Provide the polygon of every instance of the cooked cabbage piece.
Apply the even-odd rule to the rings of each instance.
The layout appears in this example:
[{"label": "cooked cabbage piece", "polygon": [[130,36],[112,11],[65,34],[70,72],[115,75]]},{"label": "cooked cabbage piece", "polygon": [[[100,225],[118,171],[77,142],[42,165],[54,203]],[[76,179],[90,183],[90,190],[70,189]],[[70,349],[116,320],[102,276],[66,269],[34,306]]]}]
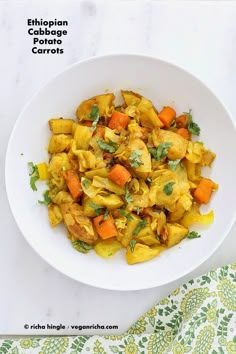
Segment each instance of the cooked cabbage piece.
[{"label": "cooked cabbage piece", "polygon": [[48,153],[51,154],[59,153],[64,151],[68,151],[69,150],[72,139],[71,135],[59,134],[57,135],[52,135],[52,136],[49,143],[48,149]]},{"label": "cooked cabbage piece", "polygon": [[99,95],[84,101],[79,105],[77,109],[76,114],[78,121],[89,120],[91,119],[90,114],[94,105],[97,105],[99,110],[99,116],[101,117],[106,115],[109,111],[113,104],[114,99],[115,97],[113,93],[107,93],[109,94],[105,94]]}]

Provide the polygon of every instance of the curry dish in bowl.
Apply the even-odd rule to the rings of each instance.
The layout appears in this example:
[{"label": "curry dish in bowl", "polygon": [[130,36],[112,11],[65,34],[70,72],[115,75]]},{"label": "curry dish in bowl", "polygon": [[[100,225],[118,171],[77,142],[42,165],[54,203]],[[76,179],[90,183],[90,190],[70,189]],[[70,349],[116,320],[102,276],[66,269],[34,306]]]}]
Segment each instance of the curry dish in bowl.
[{"label": "curry dish in bowl", "polygon": [[100,256],[109,258],[122,248],[126,248],[126,260],[129,265],[147,261],[156,257],[163,251],[174,246],[186,238],[191,239],[200,237],[198,231],[189,231],[189,226],[196,223],[209,224],[213,222],[214,216],[213,210],[203,215],[200,211],[201,205],[209,203],[212,194],[219,186],[210,179],[202,176],[202,167],[210,167],[216,155],[207,148],[202,141],[197,140],[201,129],[193,119],[192,111],[182,112],[177,115],[174,108],[165,105],[159,113],[151,101],[136,92],[121,90],[122,104],[118,106],[114,103],[115,97],[113,93],[102,94],[86,100],[79,105],[76,112],[77,121],[67,118],[54,118],[49,120],[49,127],[52,133],[48,147],[49,161],[36,164],[30,162],[30,183],[33,190],[37,190],[37,180],[48,180],[48,188],[43,194],[44,199],[38,202],[47,206],[49,221],[52,227],[64,222],[67,235],[76,250],[87,254],[92,248]]}]

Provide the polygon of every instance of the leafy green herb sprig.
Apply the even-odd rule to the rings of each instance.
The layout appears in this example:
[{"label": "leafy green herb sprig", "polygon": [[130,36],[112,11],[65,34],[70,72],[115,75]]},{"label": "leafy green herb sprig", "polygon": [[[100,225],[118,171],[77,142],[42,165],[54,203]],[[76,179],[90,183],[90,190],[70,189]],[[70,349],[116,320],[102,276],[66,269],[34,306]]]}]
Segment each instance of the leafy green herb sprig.
[{"label": "leafy green herb sprig", "polygon": [[147,221],[145,220],[140,220],[138,224],[133,232],[133,235],[137,235],[141,230],[142,229],[146,227],[147,225]]},{"label": "leafy green herb sprig", "polygon": [[186,237],[186,238],[191,239],[200,238],[201,236],[198,232],[194,231],[192,231],[188,233]]},{"label": "leafy green herb sprig", "polygon": [[84,254],[89,252],[89,250],[93,249],[93,246],[92,245],[88,245],[88,244],[82,241],[73,241],[72,244],[74,248],[78,251],[82,253],[84,253]]},{"label": "leafy green herb sprig", "polygon": [[89,201],[88,205],[92,208],[94,209],[96,215],[98,216],[103,212],[104,208],[100,206],[99,206],[93,202],[91,201]]},{"label": "leafy green herb sprig", "polygon": [[43,198],[45,198],[41,201],[42,200],[38,200],[38,202],[39,204],[48,205],[51,203],[51,198],[49,196],[49,190],[47,190],[43,192]]},{"label": "leafy green herb sprig", "polygon": [[173,190],[173,185],[176,183],[172,181],[168,183],[164,186],[163,191],[167,196],[168,194],[168,196],[172,194]]},{"label": "leafy green herb sprig", "polygon": [[169,167],[173,172],[176,171],[177,166],[180,164],[181,159],[175,159],[177,160],[168,161],[168,165]]},{"label": "leafy green herb sprig", "polygon": [[103,150],[108,151],[110,153],[114,153],[116,150],[115,146],[113,146],[104,142],[104,141],[100,139],[96,141],[98,142],[97,143],[99,147]]},{"label": "leafy green herb sprig", "polygon": [[88,116],[89,118],[93,120],[93,122],[91,128],[92,131],[96,130],[96,127],[99,120],[99,109],[97,104],[94,104],[92,108],[91,112]]},{"label": "leafy green herb sprig", "polygon": [[127,213],[126,212],[124,209],[119,209],[119,213],[123,216],[129,221],[134,220],[134,218],[132,217],[133,216]]},{"label": "leafy green herb sprig", "polygon": [[128,186],[128,184],[126,184],[125,187],[125,194],[124,198],[127,204],[132,202],[133,200],[133,198],[130,193]]},{"label": "leafy green herb sprig", "polygon": [[172,146],[172,143],[170,142],[166,142],[159,144],[158,147],[154,148],[149,148],[149,151],[152,157],[158,161],[162,160],[161,159],[166,157],[168,153],[168,149]]},{"label": "leafy green herb sprig", "polygon": [[142,156],[142,152],[139,150],[137,149],[133,151],[129,157],[130,165],[135,168],[138,168],[139,166],[144,164],[143,161],[141,161],[140,157]]},{"label": "leafy green herb sprig", "polygon": [[136,240],[132,239],[129,244],[131,253],[135,252],[134,251],[135,246],[137,242]]},{"label": "leafy green herb sprig", "polygon": [[28,165],[28,166],[30,170],[29,174],[30,178],[30,185],[33,191],[37,191],[36,182],[39,180],[40,176],[39,178],[39,173],[37,165],[33,165],[35,164],[33,162],[29,162]]},{"label": "leafy green herb sprig", "polygon": [[199,136],[200,132],[200,128],[197,123],[193,122],[192,111],[193,110],[189,109],[189,112],[182,112],[188,117],[187,124],[187,128],[188,130],[191,134]]}]

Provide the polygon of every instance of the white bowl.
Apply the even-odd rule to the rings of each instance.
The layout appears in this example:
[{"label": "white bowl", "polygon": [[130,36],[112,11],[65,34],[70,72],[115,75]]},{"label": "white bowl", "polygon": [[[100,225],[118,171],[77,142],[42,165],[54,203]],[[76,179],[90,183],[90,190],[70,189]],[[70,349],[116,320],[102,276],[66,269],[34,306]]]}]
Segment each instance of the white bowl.
[{"label": "white bowl", "polygon": [[[132,290],[145,289],[165,284],[180,278],[193,270],[208,258],[220,245],[231,228],[235,218],[235,188],[236,166],[235,162],[236,140],[235,127],[228,111],[210,90],[196,78],[179,67],[157,59],[138,55],[111,55],[87,60],[74,64],[49,82],[32,98],[18,118],[10,139],[6,159],[6,186],[11,210],[22,233],[33,248],[43,259],[58,270],[74,279],[87,284],[102,288],[118,290]],[[38,183],[39,189],[35,193],[30,189],[27,164],[30,160],[36,163],[48,160],[47,147],[49,136],[48,119],[52,117],[75,117],[76,106],[83,100],[106,91],[118,93],[120,89],[132,89],[151,99],[158,110],[164,105],[172,105],[180,113],[192,107],[194,119],[201,128],[200,138],[217,156],[212,168],[205,173],[219,184],[219,189],[213,196],[208,209],[213,209],[215,214],[214,223],[205,229],[199,227],[202,237],[194,240],[184,240],[178,245],[170,249],[151,261],[131,266],[127,265],[123,250],[108,260],[100,258],[92,251],[85,255],[79,253],[73,249],[62,226],[52,229],[49,224],[47,216],[47,209],[36,202],[41,198],[45,185]]]}]

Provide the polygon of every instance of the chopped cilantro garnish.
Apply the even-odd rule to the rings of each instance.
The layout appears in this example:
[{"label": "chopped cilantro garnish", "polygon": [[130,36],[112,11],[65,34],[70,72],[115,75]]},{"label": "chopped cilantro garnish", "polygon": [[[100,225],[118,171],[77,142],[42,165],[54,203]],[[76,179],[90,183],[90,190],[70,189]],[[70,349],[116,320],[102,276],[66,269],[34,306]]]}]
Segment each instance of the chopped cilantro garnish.
[{"label": "chopped cilantro garnish", "polygon": [[195,231],[192,231],[187,234],[186,238],[191,239],[199,238],[202,236]]},{"label": "chopped cilantro garnish", "polygon": [[93,247],[92,245],[88,245],[88,244],[82,241],[73,241],[72,244],[74,248],[78,251],[82,253],[88,253]]},{"label": "chopped cilantro garnish", "polygon": [[157,148],[149,148],[149,151],[152,156],[158,161],[166,157],[168,153],[168,149],[172,146],[172,143],[170,142],[165,142],[160,144],[159,144]]},{"label": "chopped cilantro garnish", "polygon": [[133,239],[132,239],[129,244],[130,246],[130,250],[132,254],[134,251],[135,243],[136,245],[137,241]]},{"label": "chopped cilantro garnish", "polygon": [[128,186],[126,183],[125,188],[125,197],[124,195],[125,200],[127,203],[131,203],[133,201],[133,197],[132,197],[128,188]]},{"label": "chopped cilantro garnish", "polygon": [[168,194],[168,196],[172,194],[173,190],[173,185],[176,183],[174,182],[170,182],[168,183],[164,186],[163,191],[167,196]]},{"label": "chopped cilantro garnish", "polygon": [[108,138],[108,142],[110,146],[111,145],[115,147],[113,148],[118,148],[119,144],[115,142]]},{"label": "chopped cilantro garnish", "polygon": [[105,220],[109,219],[108,218],[109,213],[107,209],[106,209],[104,213],[103,218]]},{"label": "chopped cilantro garnish", "polygon": [[91,113],[87,116],[93,120],[97,118],[98,115],[99,117],[99,109],[97,104],[94,104],[92,108]]},{"label": "chopped cilantro garnish", "polygon": [[126,213],[124,209],[119,209],[120,214],[124,216],[125,218],[126,216],[126,219],[130,221],[130,220],[134,220],[134,219],[130,214]]},{"label": "chopped cilantro garnish", "polygon": [[136,212],[138,216],[140,213],[140,207],[136,207]]},{"label": "chopped cilantro garnish", "polygon": [[133,232],[133,235],[137,235],[141,230],[142,229],[146,227],[147,225],[147,221],[145,220],[140,220],[137,226]]},{"label": "chopped cilantro garnish", "polygon": [[82,183],[85,189],[88,189],[89,187],[89,179],[85,178],[82,178]]},{"label": "chopped cilantro garnish", "polygon": [[43,192],[43,196],[44,200],[43,201],[39,200],[38,201],[39,204],[42,204],[47,205],[51,203],[51,199],[48,194],[49,192],[49,190],[47,190]]},{"label": "chopped cilantro garnish", "polygon": [[199,136],[200,132],[200,128],[197,123],[193,122],[192,114],[192,110],[190,109],[189,108],[189,112],[182,112],[188,117],[187,126],[188,131],[194,135],[195,135]]},{"label": "chopped cilantro garnish", "polygon": [[168,160],[168,165],[172,171],[176,171],[177,165],[180,163],[181,159],[175,159],[177,160],[169,161]]},{"label": "chopped cilantro garnish", "polygon": [[93,202],[91,201],[89,201],[88,205],[92,208],[94,209],[96,215],[99,216],[102,212],[104,208],[100,206],[99,206]]},{"label": "chopped cilantro garnish", "polygon": [[142,156],[142,152],[140,150],[136,149],[137,150],[134,150],[131,154],[129,158],[130,162],[130,165],[135,168],[139,167],[139,166],[144,164],[140,159],[141,154]]},{"label": "chopped cilantro garnish", "polygon": [[111,153],[114,153],[116,149],[115,148],[115,147],[108,144],[103,141],[104,140],[99,139],[98,141],[97,139],[97,143],[99,147],[103,150],[107,151]]},{"label": "chopped cilantro garnish", "polygon": [[94,104],[92,108],[91,112],[88,116],[89,118],[93,120],[93,122],[91,128],[92,131],[96,130],[96,127],[99,120],[99,109],[97,105],[98,104]]},{"label": "chopped cilantro garnish", "polygon": [[33,191],[37,191],[37,188],[35,183],[36,183],[38,179],[39,181],[39,173],[37,165],[34,165],[33,162],[29,162],[28,165],[30,169],[29,175],[30,177],[30,185]]}]

